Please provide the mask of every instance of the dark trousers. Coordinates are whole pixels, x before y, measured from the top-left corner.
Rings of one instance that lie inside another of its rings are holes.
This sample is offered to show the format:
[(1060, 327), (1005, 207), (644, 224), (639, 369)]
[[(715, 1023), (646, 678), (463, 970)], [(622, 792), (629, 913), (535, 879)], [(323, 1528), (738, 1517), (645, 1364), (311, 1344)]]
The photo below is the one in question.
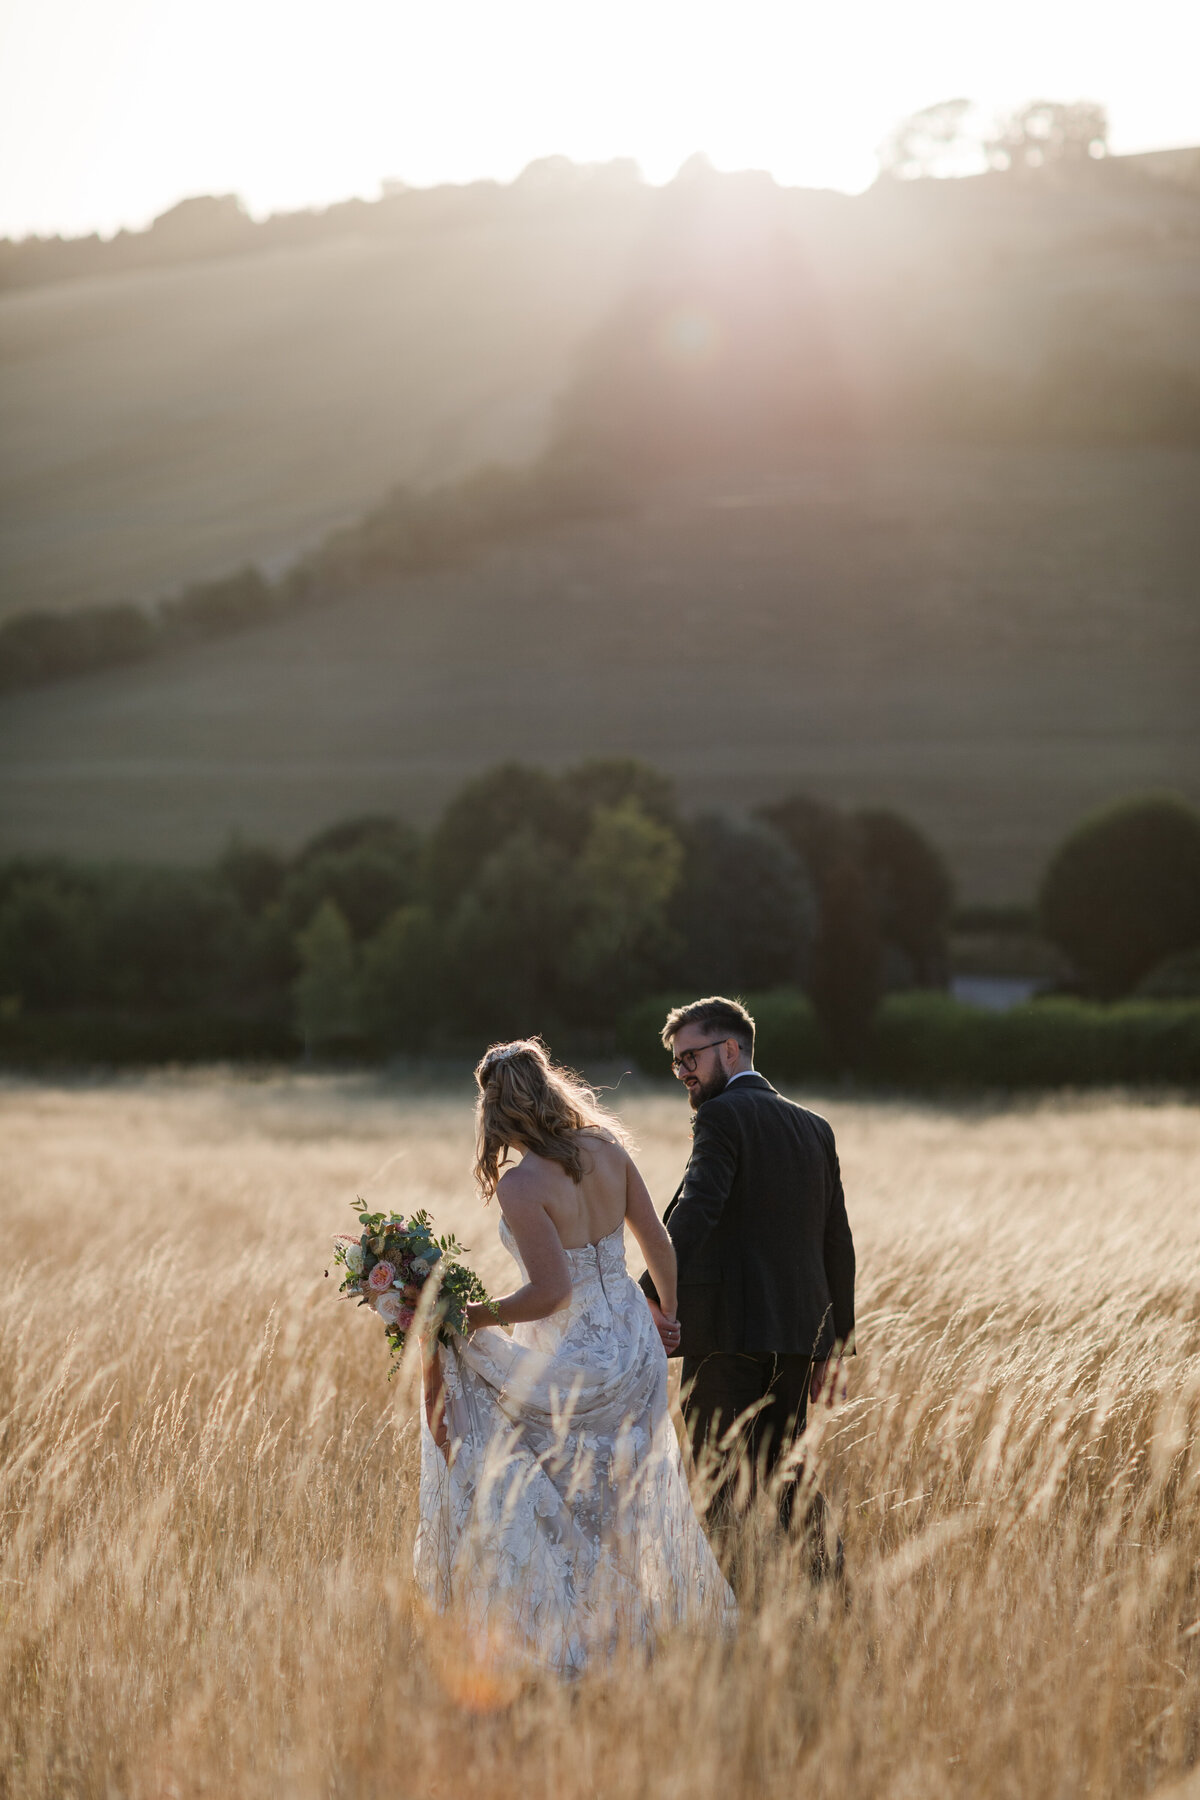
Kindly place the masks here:
[[(728, 1472), (715, 1491), (707, 1509), (705, 1523), (710, 1532), (721, 1536), (733, 1511), (740, 1467), (747, 1470), (751, 1495), (760, 1483), (769, 1480), (781, 1459), (805, 1430), (813, 1358), (794, 1354), (716, 1352), (700, 1358), (682, 1358), (683, 1415), (698, 1468), (714, 1453), (728, 1460)], [(841, 1569), (841, 1543), (836, 1544), (832, 1570), (825, 1542), (825, 1505), (820, 1493), (810, 1495), (803, 1523), (812, 1543), (813, 1574), (818, 1579)], [(781, 1487), (777, 1499), (779, 1522), (785, 1531), (791, 1528), (798, 1484), (804, 1473), (799, 1465)], [(722, 1450), (720, 1443), (736, 1420), (750, 1408), (756, 1409), (737, 1431), (736, 1438)]]

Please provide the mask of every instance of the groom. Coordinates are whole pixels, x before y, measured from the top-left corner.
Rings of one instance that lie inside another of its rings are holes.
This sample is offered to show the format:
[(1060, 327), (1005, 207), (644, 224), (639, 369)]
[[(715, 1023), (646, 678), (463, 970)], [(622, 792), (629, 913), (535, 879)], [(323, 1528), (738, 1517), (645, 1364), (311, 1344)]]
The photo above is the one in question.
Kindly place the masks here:
[[(695, 1113), (692, 1151), (681, 1183), (664, 1216), (678, 1261), (678, 1325), (664, 1317), (649, 1274), (641, 1280), (668, 1355), (681, 1354), (684, 1418), (698, 1463), (741, 1415), (736, 1460), (747, 1459), (751, 1482), (770, 1474), (805, 1428), (808, 1401), (832, 1403), (842, 1378), (841, 1357), (853, 1352), (855, 1259), (832, 1130), (822, 1118), (783, 1098), (753, 1066), (754, 1020), (739, 1002), (714, 996), (671, 1011), (661, 1034)], [(736, 1470), (719, 1487), (708, 1510), (709, 1527), (721, 1529), (732, 1501)], [(782, 1526), (790, 1524), (799, 1471), (781, 1486), (778, 1505)], [(807, 1522), (817, 1540), (814, 1560), (822, 1573), (820, 1500), (818, 1495)]]

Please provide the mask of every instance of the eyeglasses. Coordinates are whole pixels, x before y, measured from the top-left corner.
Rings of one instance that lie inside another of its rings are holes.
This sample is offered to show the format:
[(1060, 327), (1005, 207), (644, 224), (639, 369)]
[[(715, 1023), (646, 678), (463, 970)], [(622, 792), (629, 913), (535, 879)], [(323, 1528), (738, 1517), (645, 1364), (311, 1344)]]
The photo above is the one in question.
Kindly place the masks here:
[(701, 1051), (721, 1045), (729, 1040), (725, 1038), (686, 1050), (678, 1055), (671, 1058), (671, 1067), (673, 1072), (677, 1074), (681, 1066), (687, 1073), (694, 1073), (697, 1066), (697, 1057)]

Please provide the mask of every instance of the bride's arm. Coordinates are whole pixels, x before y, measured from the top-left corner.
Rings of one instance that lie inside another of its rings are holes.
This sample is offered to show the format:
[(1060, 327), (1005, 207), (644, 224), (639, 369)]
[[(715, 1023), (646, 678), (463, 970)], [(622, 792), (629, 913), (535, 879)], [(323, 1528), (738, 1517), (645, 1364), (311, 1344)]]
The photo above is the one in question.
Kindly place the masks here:
[(675, 1249), (669, 1234), (655, 1210), (648, 1189), (633, 1160), (627, 1160), (626, 1220), (643, 1254), (658, 1297), (658, 1305), (669, 1322), (675, 1319), (677, 1307), (677, 1267)]
[(506, 1325), (543, 1319), (566, 1306), (571, 1298), (572, 1284), (570, 1268), (557, 1231), (538, 1194), (536, 1176), (520, 1165), (503, 1176), (496, 1193), (529, 1278), (523, 1287), (488, 1304), (471, 1304), (466, 1310), (469, 1330), (497, 1323)]

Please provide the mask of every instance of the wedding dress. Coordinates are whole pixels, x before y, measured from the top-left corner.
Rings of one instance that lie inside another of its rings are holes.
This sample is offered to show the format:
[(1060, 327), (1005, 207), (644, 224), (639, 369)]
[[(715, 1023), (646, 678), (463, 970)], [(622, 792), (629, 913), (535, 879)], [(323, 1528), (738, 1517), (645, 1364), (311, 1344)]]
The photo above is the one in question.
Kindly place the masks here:
[[(734, 1602), (694, 1511), (667, 1403), (667, 1361), (642, 1292), (626, 1271), (623, 1224), (596, 1243), (565, 1251), (574, 1283), (568, 1306), (546, 1318), (514, 1327), (510, 1337), (494, 1326), (440, 1347), (449, 1447), (444, 1457), (422, 1416), (420, 1519), (414, 1555), (418, 1585), (429, 1603), (516, 1660), (572, 1676), (623, 1645), (650, 1648), (661, 1630), (682, 1624), (724, 1629), (734, 1620)], [(502, 1219), (500, 1237), (527, 1279), (515, 1242)]]

